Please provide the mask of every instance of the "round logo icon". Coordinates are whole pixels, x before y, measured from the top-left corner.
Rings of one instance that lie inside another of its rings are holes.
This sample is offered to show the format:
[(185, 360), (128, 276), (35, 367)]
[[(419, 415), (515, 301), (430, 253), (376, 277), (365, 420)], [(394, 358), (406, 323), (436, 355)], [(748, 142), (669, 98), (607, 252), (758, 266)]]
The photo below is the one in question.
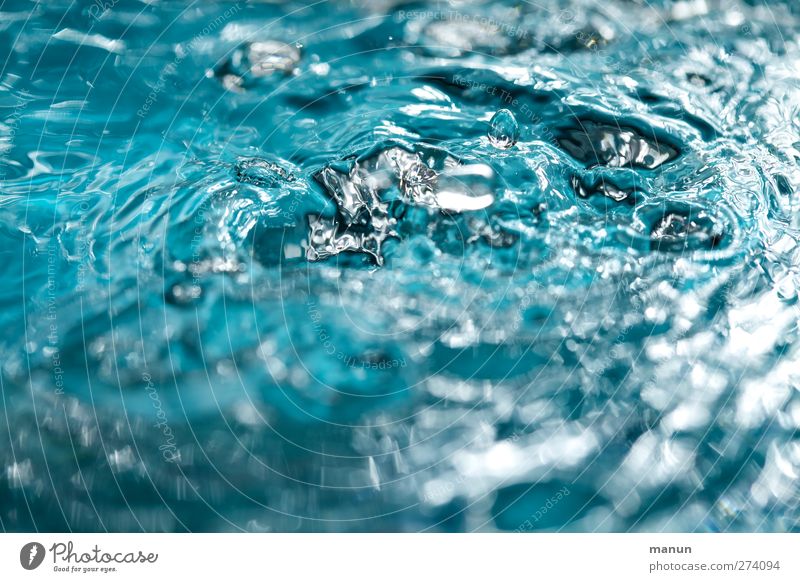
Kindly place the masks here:
[(33, 570), (41, 565), (45, 557), (45, 549), (43, 545), (37, 542), (30, 542), (23, 546), (20, 552), (20, 562), (23, 568), (27, 570)]

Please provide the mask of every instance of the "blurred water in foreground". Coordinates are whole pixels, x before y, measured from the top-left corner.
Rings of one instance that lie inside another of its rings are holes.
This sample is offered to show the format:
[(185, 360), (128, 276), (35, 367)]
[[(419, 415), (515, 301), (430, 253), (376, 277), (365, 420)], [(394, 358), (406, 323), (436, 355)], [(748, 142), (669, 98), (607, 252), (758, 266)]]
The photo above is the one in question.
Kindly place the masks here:
[(631, 0), (275, 3), (64, 1), (4, 1), (0, 6), (0, 251), (4, 280), (0, 293), (0, 526), (3, 530), (254, 531), (797, 531), (800, 527), (800, 346), (797, 335), (800, 274), (800, 10), (793, 0)]

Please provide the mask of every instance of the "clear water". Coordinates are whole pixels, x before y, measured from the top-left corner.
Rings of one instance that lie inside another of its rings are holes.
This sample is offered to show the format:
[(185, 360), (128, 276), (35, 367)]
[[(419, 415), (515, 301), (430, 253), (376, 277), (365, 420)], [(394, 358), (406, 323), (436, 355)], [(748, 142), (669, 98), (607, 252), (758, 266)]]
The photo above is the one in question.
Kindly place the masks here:
[(404, 3), (389, 2), (240, 3), (5, 1), (0, 6), (0, 254), (4, 281), (0, 291), (0, 526), (5, 530), (254, 531), (797, 531), (800, 517), (800, 342), (797, 329), (800, 274), (800, 9), (795, 1), (681, 0)]

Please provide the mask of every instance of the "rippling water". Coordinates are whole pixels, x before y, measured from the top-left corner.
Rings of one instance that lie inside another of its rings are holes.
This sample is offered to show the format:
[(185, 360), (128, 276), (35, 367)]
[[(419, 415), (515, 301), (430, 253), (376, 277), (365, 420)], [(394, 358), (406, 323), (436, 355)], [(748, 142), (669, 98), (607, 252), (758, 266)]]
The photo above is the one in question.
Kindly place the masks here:
[(0, 290), (0, 525), (4, 530), (509, 531), (797, 531), (800, 521), (800, 343), (797, 330), (800, 270), (800, 9), (795, 1), (683, 0), (404, 3), (394, 2), (241, 3), (6, 1), (0, 5), (0, 252), (5, 282)]

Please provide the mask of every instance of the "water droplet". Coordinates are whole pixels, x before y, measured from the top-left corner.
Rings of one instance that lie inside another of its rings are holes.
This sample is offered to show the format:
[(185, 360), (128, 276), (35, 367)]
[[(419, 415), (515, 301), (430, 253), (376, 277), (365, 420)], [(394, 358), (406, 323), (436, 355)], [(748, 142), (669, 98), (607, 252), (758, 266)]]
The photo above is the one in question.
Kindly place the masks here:
[(500, 109), (492, 118), (490, 122), (490, 129), (488, 133), (489, 142), (494, 146), (501, 149), (507, 149), (512, 147), (517, 143), (519, 136), (519, 129), (518, 124), (512, 112), (506, 109)]

